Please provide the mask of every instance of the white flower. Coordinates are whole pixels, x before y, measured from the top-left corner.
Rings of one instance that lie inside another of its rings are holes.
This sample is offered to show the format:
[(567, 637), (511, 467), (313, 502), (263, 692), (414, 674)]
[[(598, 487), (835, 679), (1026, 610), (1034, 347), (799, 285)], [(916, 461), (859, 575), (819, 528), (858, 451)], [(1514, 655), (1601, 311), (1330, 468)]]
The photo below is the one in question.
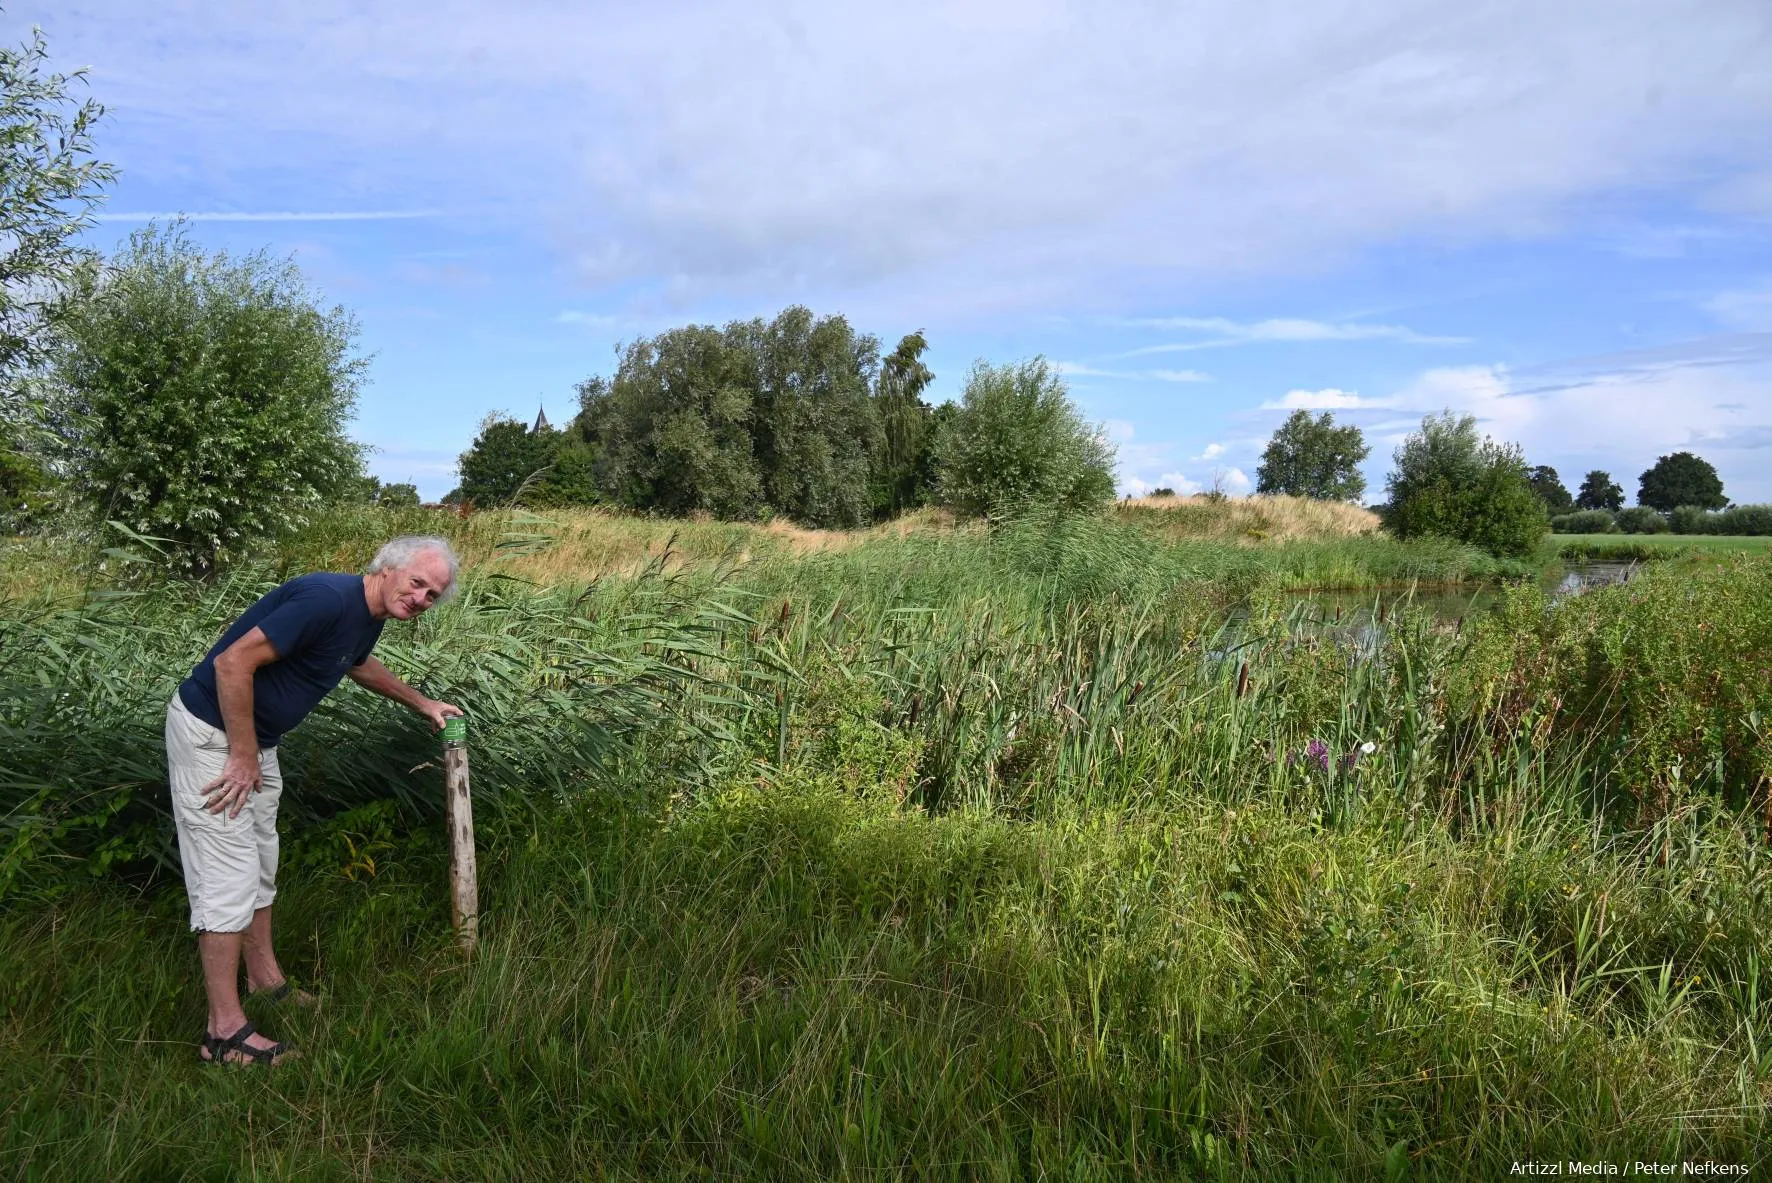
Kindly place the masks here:
[(1375, 742), (1368, 741), (1360, 745), (1360, 753), (1370, 755), (1375, 751), (1377, 746)]

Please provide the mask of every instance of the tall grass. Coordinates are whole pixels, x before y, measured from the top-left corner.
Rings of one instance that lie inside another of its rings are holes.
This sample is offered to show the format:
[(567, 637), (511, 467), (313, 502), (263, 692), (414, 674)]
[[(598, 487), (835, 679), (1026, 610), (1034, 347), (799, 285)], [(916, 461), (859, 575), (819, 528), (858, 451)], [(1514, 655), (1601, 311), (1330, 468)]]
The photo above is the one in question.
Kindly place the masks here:
[[(330, 993), (319, 1017), (262, 1016), (307, 1055), (267, 1076), (203, 1072), (191, 1046), (203, 1008), (166, 848), (156, 728), (170, 685), (280, 567), (243, 568), (214, 586), (153, 586), (74, 605), (43, 591), (0, 613), (0, 802), (11, 897), (0, 908), (0, 1162), (24, 1177), (863, 1177), (1483, 1178), (1529, 1158), (1707, 1158), (1751, 1163), (1767, 1136), (1768, 1020), (1758, 949), (1772, 912), (1762, 827), (1772, 711), (1772, 559), (1740, 557), (1704, 570), (1661, 570), (1551, 606), (1532, 586), (1509, 590), (1495, 614), (1454, 629), (1406, 607), (1337, 627), (1279, 594), (1351, 563), (1462, 561), (1455, 552), (1379, 551), (1385, 540), (1154, 544), (1143, 526), (1051, 521), (978, 534), (913, 530), (804, 554), (715, 551), (686, 564), (657, 553), (634, 576), (533, 586), (488, 559), (459, 598), (383, 641), (389, 665), (470, 711), (485, 893), (482, 952), (465, 965), (450, 951), (432, 743), (412, 722), (347, 687), (287, 741), (289, 838), (280, 908), (286, 962)], [(508, 520), (497, 554), (547, 554), (546, 525), (525, 540)]]

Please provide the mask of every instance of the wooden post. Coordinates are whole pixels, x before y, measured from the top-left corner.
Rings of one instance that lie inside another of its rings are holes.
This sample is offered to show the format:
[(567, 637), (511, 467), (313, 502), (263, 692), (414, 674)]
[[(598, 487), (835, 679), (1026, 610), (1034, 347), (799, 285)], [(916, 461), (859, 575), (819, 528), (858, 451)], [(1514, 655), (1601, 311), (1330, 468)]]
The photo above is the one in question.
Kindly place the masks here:
[(447, 721), (443, 730), (447, 828), (450, 842), (451, 915), (458, 941), (464, 953), (472, 953), (477, 937), (477, 879), (465, 718), (455, 717)]

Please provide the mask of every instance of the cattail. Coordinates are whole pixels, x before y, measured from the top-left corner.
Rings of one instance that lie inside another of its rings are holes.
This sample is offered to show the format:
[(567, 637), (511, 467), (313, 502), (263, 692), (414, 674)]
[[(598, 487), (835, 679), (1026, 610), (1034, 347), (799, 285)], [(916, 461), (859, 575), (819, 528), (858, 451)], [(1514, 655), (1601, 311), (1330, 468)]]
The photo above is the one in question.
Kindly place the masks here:
[(1241, 698), (1245, 697), (1249, 688), (1249, 667), (1247, 661), (1242, 661), (1239, 666), (1236, 690), (1236, 697)]

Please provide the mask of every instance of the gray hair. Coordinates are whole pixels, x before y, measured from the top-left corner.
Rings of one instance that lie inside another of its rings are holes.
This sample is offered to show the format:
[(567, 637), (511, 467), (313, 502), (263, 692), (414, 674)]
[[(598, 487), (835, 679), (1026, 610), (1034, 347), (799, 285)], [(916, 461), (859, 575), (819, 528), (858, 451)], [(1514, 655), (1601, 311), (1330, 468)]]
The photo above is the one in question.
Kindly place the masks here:
[(376, 574), (388, 569), (404, 569), (421, 553), (435, 552), (445, 560), (448, 570), (448, 583), (438, 596), (439, 603), (453, 596), (456, 590), (460, 563), (448, 540), (439, 536), (408, 535), (397, 537), (384, 544), (377, 552), (367, 569), (367, 574)]

